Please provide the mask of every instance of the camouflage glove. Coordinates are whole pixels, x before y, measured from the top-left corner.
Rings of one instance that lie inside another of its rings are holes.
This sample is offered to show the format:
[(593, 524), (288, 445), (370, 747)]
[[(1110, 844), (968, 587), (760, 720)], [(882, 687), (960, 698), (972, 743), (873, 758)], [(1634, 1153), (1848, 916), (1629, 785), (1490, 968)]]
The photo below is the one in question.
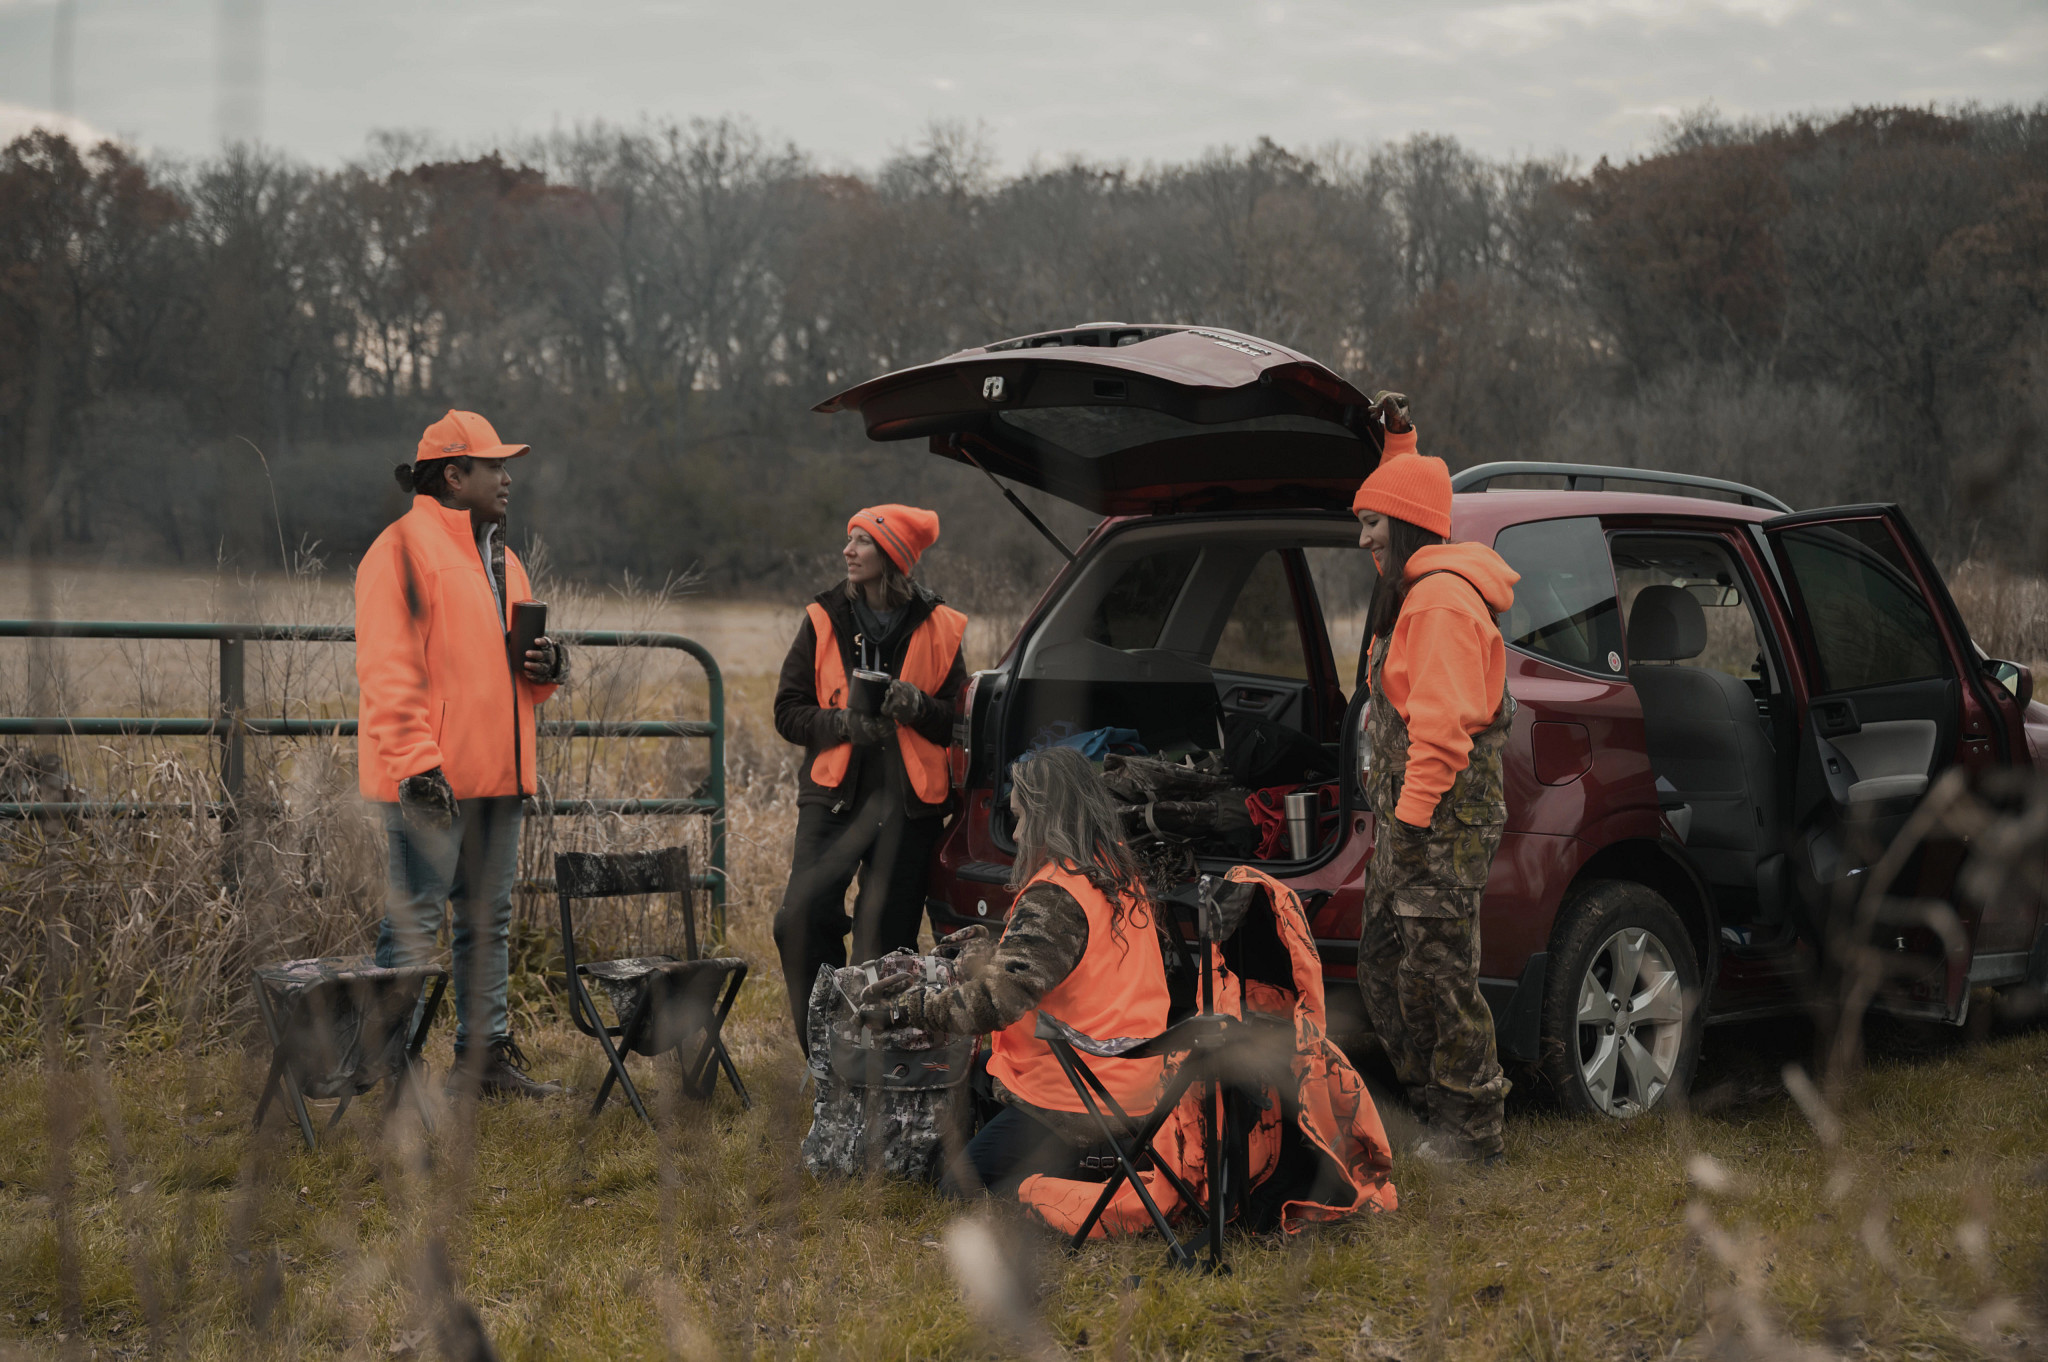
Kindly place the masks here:
[(846, 711), (846, 721), (849, 740), (858, 746), (878, 746), (894, 735), (895, 725), (893, 721), (880, 715), (870, 715)]
[(1382, 835), (1375, 849), (1375, 859), (1385, 856), (1383, 884), (1391, 887), (1413, 884), (1427, 877), (1427, 853), (1432, 833), (1428, 827), (1416, 828), (1404, 823), (1397, 815), (1389, 814), (1380, 824)]
[(908, 682), (899, 679), (891, 681), (881, 708), (883, 715), (899, 724), (914, 725), (929, 713), (936, 701)]
[(1406, 395), (1388, 390), (1381, 390), (1372, 394), (1373, 410), (1389, 433), (1404, 433), (1412, 428), (1409, 413), (1409, 402)]
[(857, 1003), (857, 1012), (863, 1025), (877, 1031), (889, 1031), (909, 1027), (923, 1029), (924, 1002), (928, 992), (920, 978), (912, 973), (884, 975), (867, 986)]
[(444, 831), (451, 827), (457, 810), (456, 799), (442, 769), (438, 767), (406, 778), (399, 784), (399, 802), (403, 816), (421, 827)]
[(968, 979), (978, 974), (995, 950), (995, 939), (984, 924), (972, 924), (945, 937), (936, 947), (934, 953), (955, 961), (956, 979)]

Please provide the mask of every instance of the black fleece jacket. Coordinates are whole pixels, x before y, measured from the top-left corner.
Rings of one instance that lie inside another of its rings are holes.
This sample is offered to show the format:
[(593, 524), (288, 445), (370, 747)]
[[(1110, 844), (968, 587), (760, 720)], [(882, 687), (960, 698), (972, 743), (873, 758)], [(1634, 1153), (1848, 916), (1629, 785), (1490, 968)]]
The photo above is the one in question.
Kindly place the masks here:
[[(780, 673), (774, 708), (775, 727), (783, 739), (806, 749), (799, 775), (799, 805), (850, 803), (869, 783), (888, 776), (883, 761), (902, 771), (901, 749), (893, 742), (877, 747), (855, 747), (845, 780), (837, 787), (820, 786), (811, 777), (811, 766), (822, 747), (820, 729), (828, 712), (820, 706), (815, 683), (816, 636), (807, 610)], [(942, 746), (953, 742), (953, 703), (967, 682), (964, 660), (957, 650), (947, 674), (934, 697), (939, 703), (911, 727), (923, 737)], [(903, 608), (882, 651), (880, 670), (899, 677), (910, 639), (941, 600), (919, 584), (911, 601)], [(861, 631), (842, 582), (827, 588), (814, 598), (830, 617), (847, 676), (858, 667), (853, 640)], [(917, 799), (905, 777), (901, 783), (908, 817), (936, 817), (949, 811), (949, 798), (928, 804)]]

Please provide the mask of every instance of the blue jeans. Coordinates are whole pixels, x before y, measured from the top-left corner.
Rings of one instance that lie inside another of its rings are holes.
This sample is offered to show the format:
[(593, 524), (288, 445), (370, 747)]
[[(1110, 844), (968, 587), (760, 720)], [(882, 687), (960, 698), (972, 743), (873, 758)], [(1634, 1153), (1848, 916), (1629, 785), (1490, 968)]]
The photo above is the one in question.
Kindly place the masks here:
[(408, 967), (432, 963), (445, 906), (454, 901), (452, 969), (457, 1013), (456, 1050), (461, 1053), (474, 1033), (488, 1044), (508, 1036), (507, 992), (509, 927), (523, 809), (519, 796), (461, 800), (452, 825), (445, 830), (425, 827), (406, 818), (398, 803), (380, 805), (389, 845), (387, 913), (380, 926), (374, 959), (382, 967)]

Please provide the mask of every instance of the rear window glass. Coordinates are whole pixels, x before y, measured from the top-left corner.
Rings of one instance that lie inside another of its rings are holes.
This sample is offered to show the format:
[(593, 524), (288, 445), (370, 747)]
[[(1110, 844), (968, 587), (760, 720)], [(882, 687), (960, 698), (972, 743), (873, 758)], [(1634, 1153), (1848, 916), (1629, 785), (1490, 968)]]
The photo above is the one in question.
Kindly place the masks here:
[(1608, 675), (1622, 674), (1622, 632), (1614, 574), (1605, 538), (1597, 516), (1524, 523), (1500, 531), (1493, 548), (1519, 575), (1512, 606), (1499, 619), (1503, 637), (1512, 646), (1573, 668)]
[(1194, 547), (1161, 550), (1127, 562), (1091, 617), (1086, 636), (1095, 642), (1123, 650), (1155, 648), (1168, 617), (1199, 555)]
[(1796, 528), (1775, 536), (1782, 561), (1795, 581), (1825, 690), (1831, 692), (1946, 676), (1949, 670), (1943, 641), (1920, 588), (1886, 526), (1875, 519)]
[(1298, 415), (1281, 415), (1210, 424), (1192, 422), (1149, 408), (1106, 405), (1098, 406), (1068, 406), (998, 411), (995, 420), (1061, 449), (1086, 457), (1101, 457), (1138, 445), (1194, 436), (1263, 432), (1291, 432), (1333, 436), (1355, 441), (1357, 437), (1340, 424)]
[(1268, 551), (1259, 557), (1239, 593), (1210, 662), (1213, 670), (1306, 680), (1309, 673), (1293, 597), (1279, 551)]

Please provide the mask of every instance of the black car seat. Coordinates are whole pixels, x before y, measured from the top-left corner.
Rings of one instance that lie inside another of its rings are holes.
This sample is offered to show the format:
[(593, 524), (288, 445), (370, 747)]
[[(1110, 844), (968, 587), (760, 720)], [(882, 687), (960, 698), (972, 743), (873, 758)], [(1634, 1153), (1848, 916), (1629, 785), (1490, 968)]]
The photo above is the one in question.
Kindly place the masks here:
[(1705, 615), (1699, 602), (1685, 590), (1667, 584), (1642, 588), (1629, 614), (1626, 632), (1630, 678), (1636, 688), (1644, 716), (1649, 757), (1654, 771), (1671, 784), (1692, 812), (1685, 841), (1696, 865), (1711, 884), (1756, 891), (1763, 900), (1773, 899), (1774, 868), (1763, 865), (1776, 849), (1776, 757), (1752, 692), (1742, 680), (1716, 669), (1679, 665), (1699, 656), (1707, 642)]

